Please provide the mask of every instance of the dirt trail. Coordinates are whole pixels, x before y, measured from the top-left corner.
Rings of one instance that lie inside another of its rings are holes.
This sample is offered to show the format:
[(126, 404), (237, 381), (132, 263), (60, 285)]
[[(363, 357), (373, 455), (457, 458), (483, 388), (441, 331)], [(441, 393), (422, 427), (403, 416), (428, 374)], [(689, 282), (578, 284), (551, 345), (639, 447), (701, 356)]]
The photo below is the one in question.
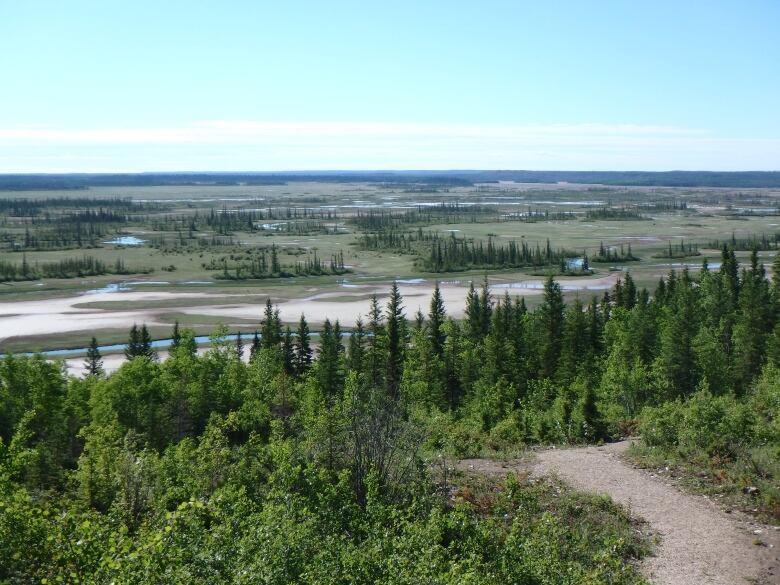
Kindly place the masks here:
[[(482, 473), (504, 474), (511, 470), (533, 466), (533, 474), (555, 474), (576, 489), (607, 494), (615, 501), (630, 508), (633, 513), (647, 521), (660, 536), (660, 543), (654, 555), (643, 562), (641, 571), (656, 585), (742, 585), (750, 583), (780, 584), (780, 533), (771, 527), (754, 525), (738, 515), (729, 515), (705, 498), (684, 493), (647, 472), (627, 465), (619, 456), (628, 446), (628, 441), (604, 446), (540, 451), (533, 463), (505, 463), (489, 460), (470, 460), (461, 462), (462, 468)], [(753, 544), (758, 538), (764, 545)]]

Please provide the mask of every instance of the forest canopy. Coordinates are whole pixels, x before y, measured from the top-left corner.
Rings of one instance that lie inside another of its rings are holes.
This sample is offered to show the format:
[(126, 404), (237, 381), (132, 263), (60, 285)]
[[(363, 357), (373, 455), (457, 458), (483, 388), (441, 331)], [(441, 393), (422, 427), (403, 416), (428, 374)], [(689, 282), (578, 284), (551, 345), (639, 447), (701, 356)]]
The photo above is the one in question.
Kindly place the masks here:
[(105, 375), (94, 338), (82, 378), (69, 377), (41, 356), (7, 356), (0, 361), (0, 582), (65, 582), (330, 583), (642, 583), (631, 561), (647, 553), (648, 545), (632, 527), (626, 512), (598, 498), (573, 494), (554, 484), (512, 475), (482, 492), (472, 478), (454, 476), (447, 460), (489, 453), (514, 453), (531, 444), (592, 443), (642, 431), (645, 448), (714, 462), (734, 475), (734, 490), (745, 480), (759, 486), (753, 505), (764, 516), (778, 516), (777, 463), (780, 452), (780, 278), (769, 279), (755, 251), (748, 266), (740, 268), (733, 251), (724, 247), (720, 269), (668, 274), (652, 293), (638, 289), (628, 272), (604, 297), (565, 303), (560, 285), (550, 276), (540, 304), (530, 311), (521, 298), (495, 297), (487, 283), (470, 289), (463, 321), (449, 317), (437, 286), (427, 312), (407, 316), (398, 287), (394, 285), (384, 306), (374, 297), (369, 314), (348, 332), (328, 319), (315, 335), (303, 316), (295, 327), (285, 326), (269, 299), (253, 339), (233, 342), (223, 327), (214, 332), (210, 349), (198, 356), (192, 332), (176, 326), (169, 358), (159, 361), (145, 326), (133, 328), (125, 365)]

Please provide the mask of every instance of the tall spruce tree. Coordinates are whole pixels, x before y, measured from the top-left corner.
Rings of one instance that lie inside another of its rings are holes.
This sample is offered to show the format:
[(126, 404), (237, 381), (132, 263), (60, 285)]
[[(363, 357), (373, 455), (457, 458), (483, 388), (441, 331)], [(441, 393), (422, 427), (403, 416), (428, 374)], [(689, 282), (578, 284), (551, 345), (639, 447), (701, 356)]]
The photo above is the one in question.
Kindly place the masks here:
[(763, 265), (759, 264), (757, 250), (754, 249), (751, 255), (749, 270), (743, 270), (738, 298), (738, 314), (733, 332), (734, 352), (733, 365), (737, 390), (744, 392), (759, 373), (763, 362), (766, 340), (773, 327), (774, 315), (770, 290)]
[(141, 353), (142, 356), (150, 360), (154, 361), (158, 359), (158, 355), (153, 346), (153, 342), (149, 331), (145, 323), (143, 323), (139, 335), (139, 341)]
[(241, 332), (238, 330), (236, 337), (236, 342), (235, 347), (237, 359), (240, 361), (243, 359), (244, 351), (242, 336)]
[(668, 388), (669, 394), (666, 398), (672, 398), (689, 395), (695, 390), (698, 380), (694, 347), (693, 343), (698, 327), (698, 315), (695, 289), (686, 268), (678, 280), (674, 271), (670, 272), (667, 282), (667, 292), (670, 300), (664, 308), (660, 321), (659, 348), (655, 371), (661, 375), (660, 382)]
[(490, 330), (492, 312), (493, 308), (493, 301), (487, 276), (485, 274), (479, 297), (479, 311), (480, 315), (479, 322), (481, 328), (480, 335), (483, 337), (489, 334)]
[(86, 376), (101, 376), (104, 374), (103, 361), (96, 338), (93, 335), (86, 355), (86, 359), (84, 365)]
[(278, 309), (275, 309), (269, 297), (267, 300), (263, 318), (261, 321), (261, 347), (265, 349), (278, 347), (281, 341), (281, 326)]
[(589, 339), (588, 317), (584, 311), (581, 301), (577, 298), (566, 310), (562, 334), (561, 351), (557, 378), (562, 384), (567, 385), (574, 381), (582, 367), (589, 362), (589, 355), (592, 348)]
[(129, 338), (124, 351), (127, 360), (132, 360), (143, 355), (143, 349), (140, 337), (140, 332), (138, 326), (134, 323), (130, 330)]
[(312, 359), (312, 351), (310, 343), (310, 332), (307, 322), (303, 313), (300, 318), (294, 345), (295, 355), (295, 370), (298, 375), (302, 375), (307, 372), (311, 365)]
[(180, 321), (176, 320), (173, 327), (171, 335), (171, 343), (170, 347), (172, 351), (179, 347), (182, 338), (180, 330), (179, 322)]
[(387, 393), (392, 397), (398, 397), (404, 361), (406, 325), (403, 310), (402, 297), (398, 286), (395, 281), (392, 286), (386, 310), (386, 338), (387, 346), (385, 377)]
[(355, 326), (349, 339), (347, 354), (347, 366), (348, 370), (358, 372), (362, 371), (364, 355), (364, 344), (365, 332), (362, 317), (358, 315)]
[(469, 337), (475, 341), (481, 339), (483, 329), (481, 321), (482, 319), (482, 309), (480, 303), (479, 296), (474, 287), (473, 282), (470, 282), (469, 288), (466, 299), (465, 318), (466, 331)]
[(365, 354), (364, 365), (367, 382), (374, 388), (379, 388), (382, 384), (385, 360), (385, 330), (382, 313), (376, 295), (372, 295), (370, 302), (368, 319), (368, 327), (369, 337), (367, 350)]
[(340, 365), (340, 354), (339, 347), (333, 324), (326, 317), (320, 337), (319, 353), (316, 365), (316, 378), (320, 391), (331, 405), (339, 394), (343, 383), (343, 378)]
[(539, 355), (540, 377), (553, 377), (557, 370), (561, 350), (564, 313), (565, 308), (561, 286), (555, 281), (553, 277), (549, 276), (545, 284), (543, 301), (538, 310), (539, 340)]
[(255, 330), (250, 348), (250, 361), (257, 355), (261, 348), (261, 344), (259, 334), (257, 330)]
[(443, 353), (444, 345), (446, 341), (446, 335), (443, 328), (444, 323), (446, 319), (446, 313), (443, 298), (437, 281), (432, 295), (428, 317), (428, 334), (430, 338), (432, 351), (434, 355), (441, 357)]

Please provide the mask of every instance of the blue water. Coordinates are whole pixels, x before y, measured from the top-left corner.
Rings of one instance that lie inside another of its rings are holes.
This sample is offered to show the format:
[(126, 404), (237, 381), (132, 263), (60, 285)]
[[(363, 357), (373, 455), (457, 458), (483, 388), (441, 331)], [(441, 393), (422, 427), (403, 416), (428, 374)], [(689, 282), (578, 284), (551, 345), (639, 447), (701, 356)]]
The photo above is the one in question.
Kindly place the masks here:
[(140, 246), (147, 241), (133, 236), (121, 236), (111, 240), (103, 242), (105, 244), (109, 244), (127, 246)]
[[(38, 352), (29, 352), (17, 355), (30, 356), (39, 354), (48, 357), (71, 357), (86, 353), (89, 348), (77, 348), (50, 350)], [(104, 345), (99, 345), (98, 350), (102, 353), (118, 353), (123, 352), (128, 345), (123, 343), (122, 344)], [(165, 349), (170, 347), (174, 341), (171, 337), (166, 339), (154, 340), (151, 344), (154, 349)], [(199, 345), (205, 344), (210, 342), (211, 336), (208, 335), (194, 336), (195, 343)], [(254, 335), (252, 333), (242, 333), (242, 339), (250, 343)], [(238, 338), (238, 334), (230, 334), (223, 337), (225, 340), (234, 341)], [(310, 332), (311, 337), (318, 337), (320, 332)], [(352, 332), (344, 331), (343, 333), (344, 337), (349, 337)]]

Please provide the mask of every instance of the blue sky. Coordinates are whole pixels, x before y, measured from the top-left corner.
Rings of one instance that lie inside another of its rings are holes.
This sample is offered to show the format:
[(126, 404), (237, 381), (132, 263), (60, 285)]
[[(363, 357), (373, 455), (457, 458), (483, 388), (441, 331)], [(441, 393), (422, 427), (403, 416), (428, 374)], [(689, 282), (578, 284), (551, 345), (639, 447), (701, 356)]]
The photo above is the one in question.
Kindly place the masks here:
[(0, 1), (0, 172), (461, 168), (570, 169), (577, 170), (780, 169), (780, 4), (777, 0), (654, 2), (604, 1), (359, 2), (119, 1)]

